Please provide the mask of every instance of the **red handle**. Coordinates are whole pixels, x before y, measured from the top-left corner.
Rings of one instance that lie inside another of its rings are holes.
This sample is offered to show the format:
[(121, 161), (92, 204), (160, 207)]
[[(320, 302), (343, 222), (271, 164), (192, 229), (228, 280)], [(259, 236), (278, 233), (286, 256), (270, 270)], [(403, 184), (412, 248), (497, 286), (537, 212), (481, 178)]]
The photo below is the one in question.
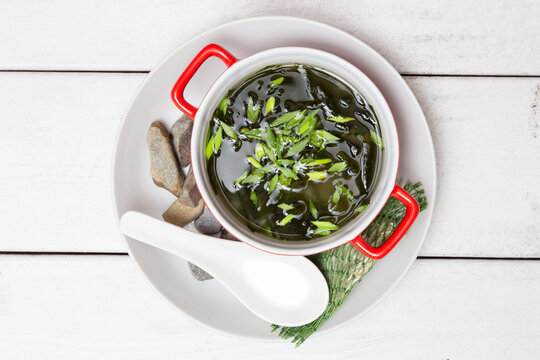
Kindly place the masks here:
[(232, 66), (237, 60), (236, 58), (223, 48), (215, 44), (209, 44), (199, 52), (187, 67), (177, 81), (172, 90), (171, 95), (173, 101), (179, 109), (183, 111), (187, 116), (194, 120), (196, 114), (198, 109), (186, 101), (183, 94), (186, 86), (202, 64), (211, 56), (215, 56), (222, 60), (228, 67)]
[(402, 188), (396, 184), (391, 194), (395, 198), (404, 204), (406, 208), (406, 214), (395, 230), (385, 243), (379, 247), (373, 247), (370, 245), (359, 235), (354, 239), (349, 242), (367, 256), (373, 259), (379, 260), (386, 256), (402, 238), (415, 220), (419, 212), (419, 206), (415, 199)]

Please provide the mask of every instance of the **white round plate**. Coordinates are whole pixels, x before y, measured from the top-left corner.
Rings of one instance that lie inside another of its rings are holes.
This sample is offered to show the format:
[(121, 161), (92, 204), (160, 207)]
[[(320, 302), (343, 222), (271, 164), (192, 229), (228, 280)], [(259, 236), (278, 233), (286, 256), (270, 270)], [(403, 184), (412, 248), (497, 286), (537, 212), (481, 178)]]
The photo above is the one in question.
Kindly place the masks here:
[[(174, 84), (187, 65), (204, 46), (210, 43), (219, 44), (240, 59), (260, 51), (276, 47), (291, 46), (309, 47), (326, 51), (346, 59), (368, 75), (384, 95), (395, 117), (400, 141), (400, 166), (398, 179), (405, 181), (423, 181), (429, 207), (421, 213), (407, 234), (386, 258), (378, 262), (364, 280), (360, 282), (338, 311), (315, 333), (321, 335), (360, 317), (381, 300), (394, 288), (415, 260), (426, 235), (434, 207), (436, 183), (435, 158), (431, 136), (423, 113), (415, 97), (401, 76), (384, 58), (358, 39), (338, 29), (313, 21), (288, 17), (261, 17), (232, 22), (208, 31), (181, 46), (159, 64), (147, 77), (132, 100), (118, 134), (113, 156), (112, 187), (117, 219), (127, 210), (136, 210), (159, 218), (175, 198), (166, 191), (155, 186), (151, 180), (145, 134), (151, 122), (158, 120), (170, 127), (182, 114), (171, 101), (170, 93)], [(173, 305), (195, 321), (221, 332), (238, 337), (261, 340), (281, 339), (270, 331), (270, 324), (256, 317), (215, 280), (200, 282), (192, 278), (185, 260), (129, 238), (125, 238), (129, 253), (152, 286)], [(186, 89), (186, 99), (194, 104), (198, 104), (211, 84), (225, 68), (216, 58), (205, 63)]]

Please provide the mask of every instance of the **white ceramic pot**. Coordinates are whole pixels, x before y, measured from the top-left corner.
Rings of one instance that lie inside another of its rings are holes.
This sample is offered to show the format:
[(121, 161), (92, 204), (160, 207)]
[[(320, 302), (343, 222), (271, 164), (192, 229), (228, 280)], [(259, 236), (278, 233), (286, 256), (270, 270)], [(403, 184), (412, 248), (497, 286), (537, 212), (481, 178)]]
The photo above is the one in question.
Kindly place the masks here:
[[(293, 47), (276, 48), (257, 53), (244, 59), (239, 60), (218, 45), (210, 44), (203, 49), (188, 66), (175, 85), (171, 94), (174, 103), (187, 115), (195, 121), (191, 141), (192, 166), (197, 185), (204, 201), (216, 218), (233, 236), (246, 243), (265, 251), (285, 255), (307, 255), (322, 252), (343, 244), (350, 242), (366, 255), (375, 259), (381, 259), (396, 245), (414, 221), (419, 211), (418, 205), (414, 199), (396, 184), (399, 159), (399, 147), (397, 129), (390, 109), (381, 93), (370, 79), (357, 68), (348, 62), (330, 53), (309, 48)], [(216, 197), (206, 172), (205, 139), (213, 112), (230, 89), (243, 79), (268, 65), (299, 63), (322, 68), (348, 84), (362, 95), (373, 108), (378, 118), (384, 145), (381, 165), (375, 185), (370, 197), (370, 204), (364, 212), (330, 235), (303, 241), (281, 241), (252, 231), (238, 220)], [(406, 205), (406, 215), (394, 232), (382, 246), (375, 248), (366, 243), (360, 235), (376, 217), (391, 195)], [(188, 103), (183, 96), (184, 89), (202, 63), (211, 56), (217, 56), (229, 67), (213, 84), (198, 108)]]

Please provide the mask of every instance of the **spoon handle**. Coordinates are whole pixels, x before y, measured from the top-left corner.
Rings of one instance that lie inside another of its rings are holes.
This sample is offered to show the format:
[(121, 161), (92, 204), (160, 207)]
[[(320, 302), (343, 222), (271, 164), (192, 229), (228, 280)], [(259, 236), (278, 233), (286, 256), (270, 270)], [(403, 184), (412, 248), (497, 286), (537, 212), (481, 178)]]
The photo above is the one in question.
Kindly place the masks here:
[(220, 253), (221, 257), (231, 250), (231, 245), (238, 242), (222, 239), (218, 239), (202, 234), (193, 232), (142, 213), (134, 211), (128, 211), (120, 218), (120, 229), (126, 235), (132, 238), (152, 246), (156, 247), (202, 266), (206, 263), (205, 259), (212, 257), (212, 254)]
[(240, 242), (214, 238), (198, 233), (192, 232), (136, 211), (128, 211), (120, 218), (120, 227), (122, 232), (129, 237), (158, 248), (188, 260), (203, 268), (217, 279), (241, 302), (256, 315), (271, 323), (290, 326), (298, 326), (312, 321), (324, 311), (328, 302), (329, 293), (325, 278), (315, 265), (304, 257), (282, 256), (266, 253)]

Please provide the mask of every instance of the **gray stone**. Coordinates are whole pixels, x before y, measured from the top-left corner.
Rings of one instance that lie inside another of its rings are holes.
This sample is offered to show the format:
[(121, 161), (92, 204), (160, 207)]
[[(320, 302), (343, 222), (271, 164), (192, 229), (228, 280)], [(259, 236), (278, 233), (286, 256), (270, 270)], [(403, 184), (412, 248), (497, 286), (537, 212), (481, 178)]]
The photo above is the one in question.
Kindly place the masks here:
[(190, 262), (188, 262), (189, 267), (190, 271), (194, 278), (200, 281), (209, 280), (209, 279), (213, 279), (213, 277), (202, 269)]
[(198, 231), (204, 234), (208, 234), (209, 235), (218, 233), (222, 228), (221, 224), (217, 221), (213, 215), (207, 207), (205, 207), (203, 214), (195, 220), (194, 225), (197, 230)]
[(184, 177), (172, 145), (170, 135), (162, 124), (156, 121), (152, 123), (148, 131), (147, 138), (147, 145), (149, 150), (151, 165), (151, 175), (154, 183), (158, 186), (166, 189), (177, 196), (181, 195), (184, 182)]
[[(208, 216), (202, 217), (205, 206), (199, 192), (191, 168), (186, 179), (184, 177), (180, 167), (189, 165), (191, 161), (190, 150), (190, 141), (193, 124), (190, 119), (183, 117), (174, 124), (171, 130), (172, 139), (163, 125), (158, 122), (152, 123), (148, 133), (148, 147), (150, 151), (151, 165), (151, 173), (155, 184), (168, 190), (179, 197), (162, 215), (165, 221), (183, 227), (199, 217), (199, 226), (206, 227), (213, 225)], [(200, 281), (213, 279), (213, 277), (197, 266), (189, 262), (189, 269), (194, 278)], [(218, 223), (219, 227), (214, 233), (220, 232), (221, 227)]]
[(185, 116), (184, 116), (177, 120), (171, 129), (172, 143), (180, 164), (183, 168), (189, 165), (191, 161), (191, 147), (190, 145), (191, 141), (191, 137), (193, 126), (193, 120), (192, 120)]
[(195, 208), (202, 199), (196, 184), (194, 176), (191, 168), (190, 168), (187, 176), (184, 183), (183, 190), (179, 198), (182, 203), (189, 205)]
[(223, 227), (221, 234), (221, 238), (224, 239), (238, 241), (240, 241), (236, 238), (229, 232), (224, 228)]

